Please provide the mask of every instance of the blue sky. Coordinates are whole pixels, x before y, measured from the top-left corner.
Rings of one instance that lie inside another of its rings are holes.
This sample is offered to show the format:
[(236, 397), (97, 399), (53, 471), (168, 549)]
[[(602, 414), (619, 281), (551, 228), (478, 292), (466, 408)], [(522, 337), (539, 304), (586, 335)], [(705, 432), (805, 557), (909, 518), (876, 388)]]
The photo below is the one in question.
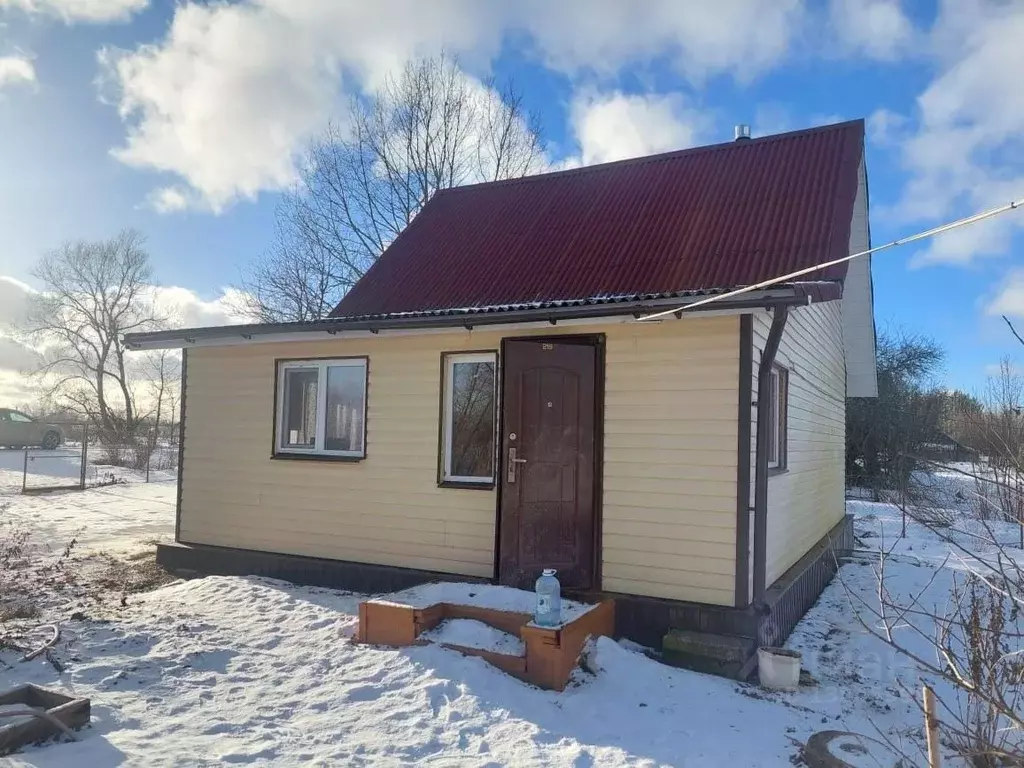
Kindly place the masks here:
[[(104, 237), (131, 225), (147, 234), (159, 283), (179, 287), (192, 316), (215, 321), (221, 295), (271, 240), (275, 202), (303, 146), (331, 118), (342, 118), (347, 97), (369, 91), (405, 59), (447, 48), (473, 77), (512, 79), (542, 123), (551, 161), (593, 162), (731, 139), (734, 123), (750, 123), (758, 135), (850, 118), (867, 118), (872, 235), (875, 244), (1024, 195), (1024, 106), (1015, 77), (1024, 66), (1024, 2), (900, 2), (896, 0), (719, 0), (715, 2), (580, 0), (477, 3), (473, 0), (346, 2), (342, 0), (249, 0), (216, 4), (146, 0), (0, 0), (0, 274), (31, 285), (30, 268), (41, 253), (67, 239)], [(932, 335), (948, 349), (946, 380), (950, 386), (977, 388), (1003, 355), (1024, 359), (997, 316), (1005, 312), (1024, 320), (1024, 270), (1020, 256), (1024, 211), (939, 243), (881, 253), (873, 262), (878, 327), (895, 326)]]

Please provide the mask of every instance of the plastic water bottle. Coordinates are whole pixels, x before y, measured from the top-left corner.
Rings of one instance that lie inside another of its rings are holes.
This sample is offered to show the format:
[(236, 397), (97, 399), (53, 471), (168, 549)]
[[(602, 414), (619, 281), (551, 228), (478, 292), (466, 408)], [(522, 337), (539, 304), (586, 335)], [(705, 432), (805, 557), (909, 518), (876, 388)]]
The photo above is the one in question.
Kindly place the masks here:
[(544, 569), (541, 576), (537, 580), (535, 585), (536, 597), (536, 607), (534, 617), (534, 623), (539, 626), (550, 627), (559, 626), (561, 622), (561, 611), (560, 584), (555, 575), (556, 569)]

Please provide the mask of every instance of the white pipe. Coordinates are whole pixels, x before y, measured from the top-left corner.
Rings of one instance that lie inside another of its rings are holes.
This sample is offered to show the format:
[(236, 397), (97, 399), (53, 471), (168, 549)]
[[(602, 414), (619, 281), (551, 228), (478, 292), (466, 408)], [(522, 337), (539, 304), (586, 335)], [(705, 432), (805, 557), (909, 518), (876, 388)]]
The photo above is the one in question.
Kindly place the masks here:
[(903, 238), (863, 251), (741, 288), (694, 302), (680, 307), (651, 314), (637, 319), (638, 322), (650, 321), (753, 291), (765, 288), (864, 256), (890, 248), (934, 236), (947, 231), (992, 217), (1017, 208), (1024, 205), (1024, 198), (1004, 205)]

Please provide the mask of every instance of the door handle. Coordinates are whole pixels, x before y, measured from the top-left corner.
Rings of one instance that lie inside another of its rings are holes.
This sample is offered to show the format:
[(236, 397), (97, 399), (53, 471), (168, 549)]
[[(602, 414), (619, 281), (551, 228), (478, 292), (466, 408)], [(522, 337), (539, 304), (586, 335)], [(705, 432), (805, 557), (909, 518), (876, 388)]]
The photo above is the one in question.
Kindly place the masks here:
[(517, 449), (511, 446), (508, 450), (508, 457), (507, 480), (510, 483), (516, 483), (516, 464), (527, 463), (527, 460), (522, 458), (517, 458)]

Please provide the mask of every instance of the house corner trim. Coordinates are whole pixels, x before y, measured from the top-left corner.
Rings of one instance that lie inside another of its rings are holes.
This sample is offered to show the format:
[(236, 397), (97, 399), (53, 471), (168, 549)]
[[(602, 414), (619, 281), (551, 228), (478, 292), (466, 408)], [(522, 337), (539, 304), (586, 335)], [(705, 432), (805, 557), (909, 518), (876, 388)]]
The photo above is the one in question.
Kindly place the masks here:
[(185, 441), (185, 428), (186, 406), (188, 349), (182, 349), (182, 355), (180, 385), (180, 405), (179, 418), (178, 473), (176, 495), (174, 541), (180, 542), (182, 506), (182, 497), (184, 474), (183, 470)]
[(768, 476), (768, 420), (770, 412), (765, 403), (765, 394), (769, 389), (769, 378), (788, 318), (789, 306), (780, 304), (774, 307), (772, 323), (760, 358), (758, 372), (758, 396), (755, 459), (753, 588), (754, 601), (763, 600), (766, 588), (767, 554)]

